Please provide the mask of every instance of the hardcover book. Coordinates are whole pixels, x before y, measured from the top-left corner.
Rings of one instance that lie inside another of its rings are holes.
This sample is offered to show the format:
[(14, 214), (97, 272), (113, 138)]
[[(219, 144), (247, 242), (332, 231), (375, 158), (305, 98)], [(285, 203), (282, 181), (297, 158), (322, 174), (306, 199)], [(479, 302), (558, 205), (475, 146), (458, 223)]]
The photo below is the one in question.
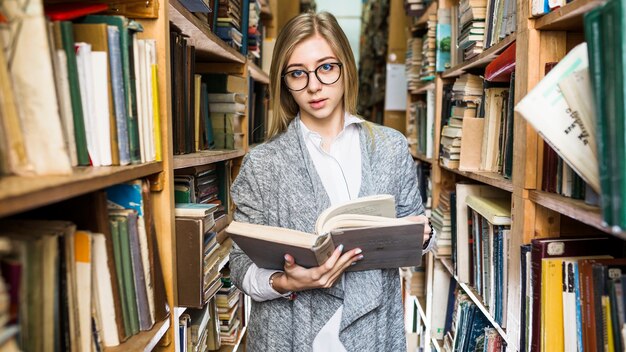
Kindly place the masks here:
[(322, 264), (332, 255), (336, 245), (343, 244), (346, 251), (356, 248), (362, 249), (365, 258), (347, 270), (356, 271), (421, 265), (421, 259), (424, 224), (404, 219), (395, 219), (395, 201), (392, 195), (375, 195), (354, 200), (328, 208), (318, 217), (315, 228), (315, 235), (290, 229), (233, 221), (226, 230), (234, 241), (252, 260), (260, 268), (279, 270), (283, 268), (285, 254), (291, 254), (298, 265), (306, 267), (316, 267)]

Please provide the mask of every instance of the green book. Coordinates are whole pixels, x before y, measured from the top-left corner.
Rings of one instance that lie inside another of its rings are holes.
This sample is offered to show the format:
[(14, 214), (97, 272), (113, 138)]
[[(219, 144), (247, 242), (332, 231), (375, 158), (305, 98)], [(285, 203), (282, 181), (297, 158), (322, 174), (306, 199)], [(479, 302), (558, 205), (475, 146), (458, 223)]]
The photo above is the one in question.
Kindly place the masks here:
[(116, 274), (119, 290), (119, 294), (122, 299), (121, 305), (122, 309), (123, 325), (125, 336), (131, 336), (132, 334), (130, 328), (130, 318), (127, 304), (126, 303), (125, 297), (123, 289), (124, 285), (122, 270), (121, 257), (122, 255), (121, 250), (119, 226), (121, 221), (119, 217), (110, 217), (109, 223), (113, 245), (113, 250)]
[(73, 28), (72, 22), (66, 21), (61, 21), (60, 26), (63, 46), (67, 59), (68, 77), (70, 85), (70, 94), (72, 107), (74, 126), (74, 132), (76, 147), (78, 165), (82, 166), (86, 166), (90, 165), (90, 161), (87, 146), (87, 141), (85, 129), (83, 109), (81, 97), (77, 63), (75, 54)]
[[(584, 25), (585, 37), (588, 47), (589, 66), (595, 102), (600, 102), (604, 100), (603, 80), (604, 72), (602, 62), (602, 58), (603, 48), (605, 44), (601, 29), (602, 18), (602, 7), (598, 7), (585, 14), (584, 19)], [(609, 151), (610, 145), (606, 140), (606, 134), (604, 121), (606, 118), (605, 110), (607, 105), (595, 103), (597, 144), (599, 167), (599, 176), (601, 187), (600, 201), (603, 215), (603, 222), (608, 225), (613, 223), (613, 213), (611, 205), (611, 187), (608, 163), (610, 159)]]
[(130, 155), (132, 164), (141, 162), (137, 104), (137, 95), (135, 81), (135, 73), (133, 63), (134, 58), (133, 47), (133, 38), (136, 32), (143, 32), (143, 27), (137, 21), (130, 20), (123, 16), (89, 15), (81, 22), (86, 23), (104, 23), (118, 27), (120, 35), (120, 44), (122, 63), (122, 70), (127, 113), (127, 126), (128, 130)]
[(137, 310), (135, 289), (131, 259), (130, 247), (129, 230), (131, 211), (122, 211), (126, 213), (125, 215), (116, 216), (119, 224), (119, 236), (120, 262), (122, 275), (123, 289), (123, 304), (125, 305), (128, 312), (128, 317), (130, 334), (127, 336), (131, 336), (139, 332), (138, 310)]

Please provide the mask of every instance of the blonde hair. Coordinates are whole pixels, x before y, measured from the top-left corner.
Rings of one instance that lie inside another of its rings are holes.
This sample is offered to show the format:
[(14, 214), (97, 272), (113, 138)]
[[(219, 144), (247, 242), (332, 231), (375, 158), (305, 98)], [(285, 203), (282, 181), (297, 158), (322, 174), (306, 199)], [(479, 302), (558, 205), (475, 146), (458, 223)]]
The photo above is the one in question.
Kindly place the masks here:
[(299, 111), (299, 107), (282, 80), (283, 71), (296, 46), (303, 41), (314, 36), (319, 35), (326, 40), (339, 61), (343, 64), (342, 80), (344, 85), (343, 106), (346, 112), (356, 115), (356, 110), (358, 91), (358, 76), (354, 57), (347, 38), (334, 16), (327, 12), (316, 13), (303, 13), (290, 20), (279, 33), (274, 48), (270, 72), (270, 92), (272, 103), (273, 116), (269, 116), (267, 140), (285, 131), (291, 121)]

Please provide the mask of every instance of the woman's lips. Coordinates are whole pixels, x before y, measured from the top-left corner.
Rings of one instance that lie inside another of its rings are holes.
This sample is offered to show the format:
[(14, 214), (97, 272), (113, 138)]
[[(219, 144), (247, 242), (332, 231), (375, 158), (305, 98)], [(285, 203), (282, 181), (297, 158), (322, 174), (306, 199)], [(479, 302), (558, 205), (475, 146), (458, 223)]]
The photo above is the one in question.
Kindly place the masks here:
[(318, 100), (313, 100), (309, 101), (309, 105), (314, 109), (320, 109), (324, 107), (326, 103), (327, 99), (316, 99)]

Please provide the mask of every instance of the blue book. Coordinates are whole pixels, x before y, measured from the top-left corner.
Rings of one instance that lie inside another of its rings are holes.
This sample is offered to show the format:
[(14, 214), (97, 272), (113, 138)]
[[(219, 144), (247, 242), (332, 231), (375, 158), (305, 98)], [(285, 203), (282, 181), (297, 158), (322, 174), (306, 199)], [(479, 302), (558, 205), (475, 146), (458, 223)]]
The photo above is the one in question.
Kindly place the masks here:
[[(576, 304), (576, 329), (578, 345), (578, 352), (583, 352), (583, 340), (582, 323), (582, 319), (581, 304)], [(580, 293), (580, 281), (578, 263), (573, 261), (573, 279), (575, 298), (575, 302), (581, 302)]]
[(109, 51), (111, 82), (113, 97), (115, 117), (117, 130), (118, 148), (119, 153), (120, 165), (127, 165), (131, 162), (130, 158), (129, 139), (127, 124), (127, 110), (125, 98), (125, 93), (123, 75), (119, 28), (116, 26), (108, 25), (107, 30), (109, 45)]
[(439, 9), (437, 15), (438, 22), (436, 28), (436, 72), (442, 72), (451, 67), (451, 34), (450, 13), (450, 9)]

